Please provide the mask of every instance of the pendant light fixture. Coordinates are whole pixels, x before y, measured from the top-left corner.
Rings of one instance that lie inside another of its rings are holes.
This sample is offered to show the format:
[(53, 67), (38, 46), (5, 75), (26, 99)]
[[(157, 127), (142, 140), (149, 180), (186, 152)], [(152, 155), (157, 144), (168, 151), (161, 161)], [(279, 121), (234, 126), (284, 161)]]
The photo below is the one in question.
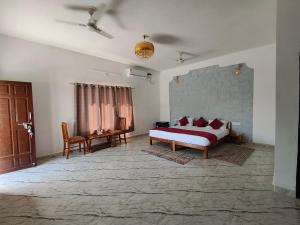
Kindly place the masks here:
[(151, 57), (154, 53), (154, 45), (150, 42), (146, 41), (146, 38), (150, 37), (147, 35), (143, 35), (144, 41), (138, 42), (135, 47), (135, 54), (139, 57), (143, 59), (147, 59)]

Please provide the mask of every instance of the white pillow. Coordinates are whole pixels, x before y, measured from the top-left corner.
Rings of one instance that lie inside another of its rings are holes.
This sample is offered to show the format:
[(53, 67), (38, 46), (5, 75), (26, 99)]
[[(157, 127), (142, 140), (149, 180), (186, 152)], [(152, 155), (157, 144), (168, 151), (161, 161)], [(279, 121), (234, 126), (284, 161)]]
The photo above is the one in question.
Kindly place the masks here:
[(187, 126), (193, 126), (193, 124), (194, 118), (191, 117), (187, 117), (189, 124), (188, 122)]
[[(227, 126), (229, 121), (223, 120), (220, 119), (220, 121), (224, 124), (218, 129), (227, 129)], [(209, 124), (214, 120), (209, 120), (208, 123)], [(211, 129), (213, 127), (211, 127), (208, 125)]]

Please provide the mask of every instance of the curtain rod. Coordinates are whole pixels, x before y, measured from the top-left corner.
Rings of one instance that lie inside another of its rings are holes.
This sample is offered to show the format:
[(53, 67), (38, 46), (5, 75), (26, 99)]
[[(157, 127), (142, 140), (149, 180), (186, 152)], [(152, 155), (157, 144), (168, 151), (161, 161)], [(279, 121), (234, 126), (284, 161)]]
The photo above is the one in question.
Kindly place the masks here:
[(87, 83), (72, 82), (68, 84), (75, 85), (88, 85), (97, 86), (110, 87), (114, 87), (119, 88), (124, 87), (122, 88), (127, 88), (136, 89), (133, 87), (127, 86), (117, 85), (103, 84)]

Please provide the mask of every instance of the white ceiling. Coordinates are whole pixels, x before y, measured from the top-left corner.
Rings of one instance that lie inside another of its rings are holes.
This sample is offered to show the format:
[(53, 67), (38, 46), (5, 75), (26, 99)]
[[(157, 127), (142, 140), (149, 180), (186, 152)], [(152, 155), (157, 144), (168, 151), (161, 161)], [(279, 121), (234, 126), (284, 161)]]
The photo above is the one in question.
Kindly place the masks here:
[[(276, 12), (276, 0), (119, 0), (119, 5), (114, 12), (118, 17), (119, 21), (107, 13), (97, 25), (101, 28), (116, 37), (111, 40), (80, 27), (57, 23), (54, 19), (59, 19), (85, 23), (89, 17), (88, 12), (75, 11), (65, 8), (67, 4), (90, 5), (98, 6), (101, 2), (109, 4), (110, 0), (0, 0), (0, 33), (6, 34), (28, 40), (89, 54), (123, 63), (143, 66), (158, 70), (162, 70), (177, 66), (176, 59), (176, 51), (178, 50), (190, 53), (195, 56), (185, 55), (190, 59), (184, 63), (190, 63), (250, 48), (261, 46), (275, 42)], [(155, 55), (150, 59), (145, 61), (136, 57), (133, 50), (135, 43), (141, 40), (143, 34), (150, 34), (155, 45)]]

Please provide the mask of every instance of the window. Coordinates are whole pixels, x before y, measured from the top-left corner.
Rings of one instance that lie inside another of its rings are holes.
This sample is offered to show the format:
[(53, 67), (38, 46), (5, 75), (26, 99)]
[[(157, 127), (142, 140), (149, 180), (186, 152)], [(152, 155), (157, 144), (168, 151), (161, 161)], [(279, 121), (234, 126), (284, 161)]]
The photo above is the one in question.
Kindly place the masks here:
[(126, 130), (129, 132), (134, 130), (134, 118), (133, 113), (132, 92), (132, 88), (128, 87), (104, 86), (98, 85), (80, 84), (75, 85), (76, 96), (76, 113), (77, 135), (86, 135), (94, 133), (98, 128), (102, 129), (106, 131), (111, 130), (116, 130), (119, 126), (119, 118), (126, 118)]

